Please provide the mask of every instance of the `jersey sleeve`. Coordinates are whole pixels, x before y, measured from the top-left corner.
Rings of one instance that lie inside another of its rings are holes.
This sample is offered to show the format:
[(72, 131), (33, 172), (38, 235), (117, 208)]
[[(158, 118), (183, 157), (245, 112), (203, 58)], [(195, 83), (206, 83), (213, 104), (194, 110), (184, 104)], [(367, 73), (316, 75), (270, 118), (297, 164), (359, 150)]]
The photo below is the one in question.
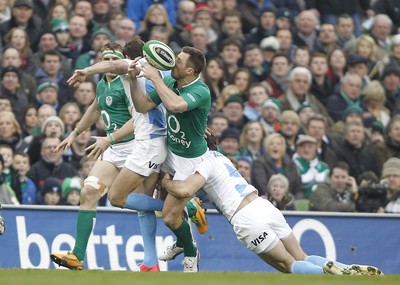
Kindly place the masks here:
[(204, 106), (209, 105), (210, 96), (210, 92), (205, 87), (201, 86), (194, 89), (193, 89), (189, 92), (182, 93), (181, 96), (186, 102), (188, 105), (188, 109), (187, 111), (193, 110), (201, 106)]
[[(153, 87), (154, 89), (150, 91), (148, 91), (148, 93), (152, 101), (157, 105), (161, 104), (162, 102), (162, 101), (159, 96), (153, 84)], [(171, 90), (174, 83), (174, 81), (172, 77), (170, 76), (167, 76), (163, 77), (163, 81)], [(146, 86), (146, 90), (147, 88), (149, 86)]]

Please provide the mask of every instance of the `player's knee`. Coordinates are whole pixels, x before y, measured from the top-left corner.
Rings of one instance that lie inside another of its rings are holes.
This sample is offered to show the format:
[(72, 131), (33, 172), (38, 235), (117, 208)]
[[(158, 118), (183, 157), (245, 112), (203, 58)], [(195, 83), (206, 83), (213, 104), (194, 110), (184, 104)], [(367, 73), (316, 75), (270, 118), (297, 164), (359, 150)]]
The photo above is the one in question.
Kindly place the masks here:
[(182, 221), (182, 219), (181, 215), (177, 215), (173, 212), (163, 212), (163, 220), (166, 226), (167, 226), (170, 228), (175, 229), (179, 227)]
[(125, 204), (125, 199), (120, 199), (122, 198), (118, 195), (112, 192), (109, 192), (107, 196), (108, 199), (111, 205), (115, 207), (123, 208)]
[(84, 181), (84, 185), (81, 191), (80, 195), (83, 202), (96, 200), (96, 202), (103, 196), (107, 193), (108, 189), (108, 188), (105, 183), (98, 179), (97, 177), (93, 176), (88, 176)]

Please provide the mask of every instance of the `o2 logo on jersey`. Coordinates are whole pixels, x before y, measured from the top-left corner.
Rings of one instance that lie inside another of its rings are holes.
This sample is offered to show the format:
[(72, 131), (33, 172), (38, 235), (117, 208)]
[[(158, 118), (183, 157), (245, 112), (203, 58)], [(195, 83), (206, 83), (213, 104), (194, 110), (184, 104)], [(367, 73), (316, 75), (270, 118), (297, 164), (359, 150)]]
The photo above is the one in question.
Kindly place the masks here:
[(170, 115), (168, 118), (168, 125), (171, 131), (175, 133), (178, 133), (180, 130), (180, 124), (176, 117), (174, 115)]

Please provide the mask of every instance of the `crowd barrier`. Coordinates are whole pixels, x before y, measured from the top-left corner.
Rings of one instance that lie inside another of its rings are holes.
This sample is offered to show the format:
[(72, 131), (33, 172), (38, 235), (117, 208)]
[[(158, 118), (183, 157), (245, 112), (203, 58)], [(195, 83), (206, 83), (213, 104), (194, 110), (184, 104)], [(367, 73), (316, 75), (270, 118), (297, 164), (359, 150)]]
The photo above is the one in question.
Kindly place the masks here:
[[(347, 263), (372, 264), (379, 267), (387, 274), (400, 274), (400, 215), (327, 213), (323, 212), (284, 212), (286, 218), (307, 254), (316, 254)], [(52, 206), (3, 206), (3, 215), (6, 221), (6, 233), (0, 237), (0, 268), (28, 268), (53, 269), (57, 267), (49, 258), (50, 253), (70, 250), (74, 244), (78, 207)], [(143, 258), (143, 249), (137, 214), (130, 211), (100, 207), (97, 214), (96, 225), (88, 245), (85, 265), (85, 269), (124, 270), (136, 270)], [(262, 262), (256, 255), (248, 251), (237, 239), (229, 222), (219, 213), (208, 213), (209, 229), (204, 235), (199, 235), (194, 227), (193, 231), (201, 254), (200, 271), (237, 271), (260, 272), (276, 272), (276, 270)], [(174, 241), (174, 235), (163, 223), (162, 219), (158, 219), (158, 225), (156, 242), (159, 254), (168, 245)], [(183, 266), (179, 263), (182, 259), (179, 255), (175, 260), (167, 263), (160, 261), (161, 271), (181, 271)]]

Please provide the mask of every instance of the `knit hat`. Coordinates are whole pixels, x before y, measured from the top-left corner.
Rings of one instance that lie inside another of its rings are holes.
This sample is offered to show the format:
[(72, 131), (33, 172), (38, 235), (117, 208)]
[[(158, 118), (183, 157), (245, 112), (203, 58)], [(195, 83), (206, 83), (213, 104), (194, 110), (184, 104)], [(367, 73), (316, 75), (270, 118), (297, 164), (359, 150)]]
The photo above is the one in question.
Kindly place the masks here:
[(368, 63), (368, 59), (360, 55), (354, 55), (350, 56), (350, 57), (348, 61), (348, 66), (351, 66), (361, 63), (367, 64)]
[(224, 129), (221, 134), (219, 138), (219, 142), (222, 142), (224, 139), (229, 138), (234, 138), (238, 140), (239, 142), (240, 136), (240, 131), (235, 128), (227, 127), (229, 128)]
[(16, 73), (19, 78), (20, 76), (20, 69), (18, 67), (12, 66), (6, 66), (8, 67), (4, 67), (1, 71), (1, 79), (3, 79), (3, 78), (7, 72), (12, 72)]
[(61, 133), (64, 134), (65, 130), (65, 128), (64, 124), (61, 119), (57, 116), (50, 116), (44, 121), (41, 127), (41, 133), (44, 133), (46, 128), (49, 123), (54, 122), (58, 123), (60, 125), (61, 129)]
[(277, 38), (273, 36), (271, 36), (264, 38), (260, 43), (260, 47), (262, 50), (271, 51), (277, 52), (279, 50), (280, 46), (280, 44)]
[(82, 179), (78, 177), (74, 177), (72, 178), (66, 178), (62, 184), (62, 198), (67, 198), (70, 193), (74, 191), (76, 191), (79, 193), (80, 193), (82, 186)]
[(56, 192), (60, 194), (61, 196), (61, 185), (58, 179), (54, 177), (50, 177), (46, 178), (42, 187), (42, 191), (41, 192), (43, 197), (46, 193)]
[(232, 95), (225, 100), (224, 105), (225, 106), (230, 103), (234, 102), (239, 103), (244, 107), (244, 101), (242, 96), (240, 95), (235, 95), (237, 94), (233, 95)]
[(299, 107), (297, 111), (298, 114), (300, 114), (300, 112), (306, 108), (311, 108), (315, 111), (314, 105), (311, 104), (307, 102), (303, 102)]
[(56, 33), (58, 32), (62, 32), (69, 31), (70, 29), (69, 23), (67, 20), (58, 18), (53, 18), (51, 22), (51, 28), (52, 32)]
[(280, 101), (276, 98), (270, 98), (266, 100), (262, 105), (262, 109), (267, 108), (265, 107), (271, 106), (276, 109), (280, 114), (281, 110), (281, 105)]
[(243, 161), (249, 164), (250, 165), (252, 165), (252, 163), (251, 159), (247, 156), (242, 156), (238, 158), (237, 161), (237, 162), (242, 161)]
[(371, 127), (371, 132), (378, 132), (383, 135), (384, 133), (384, 129), (385, 129), (383, 125), (380, 121), (377, 121), (373, 122), (373, 123)]
[(47, 88), (51, 87), (52, 88), (56, 89), (57, 93), (59, 89), (59, 88), (58, 84), (56, 82), (50, 81), (44, 81), (38, 85), (37, 89), (37, 93), (40, 93)]
[(91, 37), (92, 42), (96, 36), (101, 34), (106, 35), (111, 41), (112, 37), (112, 34), (110, 30), (106, 28), (102, 27), (94, 31)]
[(355, 105), (351, 105), (347, 107), (344, 111), (343, 115), (343, 119), (347, 117), (348, 115), (356, 113), (355, 114), (363, 115), (362, 114), (362, 109), (359, 107)]
[(400, 159), (396, 157), (390, 157), (383, 165), (383, 169), (382, 176), (385, 177), (391, 175), (395, 175), (400, 176)]
[(399, 77), (400, 77), (400, 66), (396, 64), (389, 64), (384, 68), (382, 76), (382, 80), (387, 76), (394, 74), (395, 75)]
[(194, 20), (198, 15), (199, 14), (203, 12), (206, 12), (210, 14), (211, 14), (211, 10), (208, 4), (201, 4), (197, 5), (194, 11), (193, 18)]
[(290, 9), (284, 8), (278, 8), (276, 12), (276, 18), (286, 18), (292, 23), (294, 20), (294, 16)]
[(299, 137), (296, 142), (296, 146), (297, 146), (301, 145), (305, 143), (310, 143), (317, 144), (317, 140), (313, 137), (308, 135), (303, 135), (299, 136)]
[(14, 7), (12, 8), (25, 6), (31, 9), (33, 9), (33, 4), (31, 0), (16, 0), (13, 6)]

